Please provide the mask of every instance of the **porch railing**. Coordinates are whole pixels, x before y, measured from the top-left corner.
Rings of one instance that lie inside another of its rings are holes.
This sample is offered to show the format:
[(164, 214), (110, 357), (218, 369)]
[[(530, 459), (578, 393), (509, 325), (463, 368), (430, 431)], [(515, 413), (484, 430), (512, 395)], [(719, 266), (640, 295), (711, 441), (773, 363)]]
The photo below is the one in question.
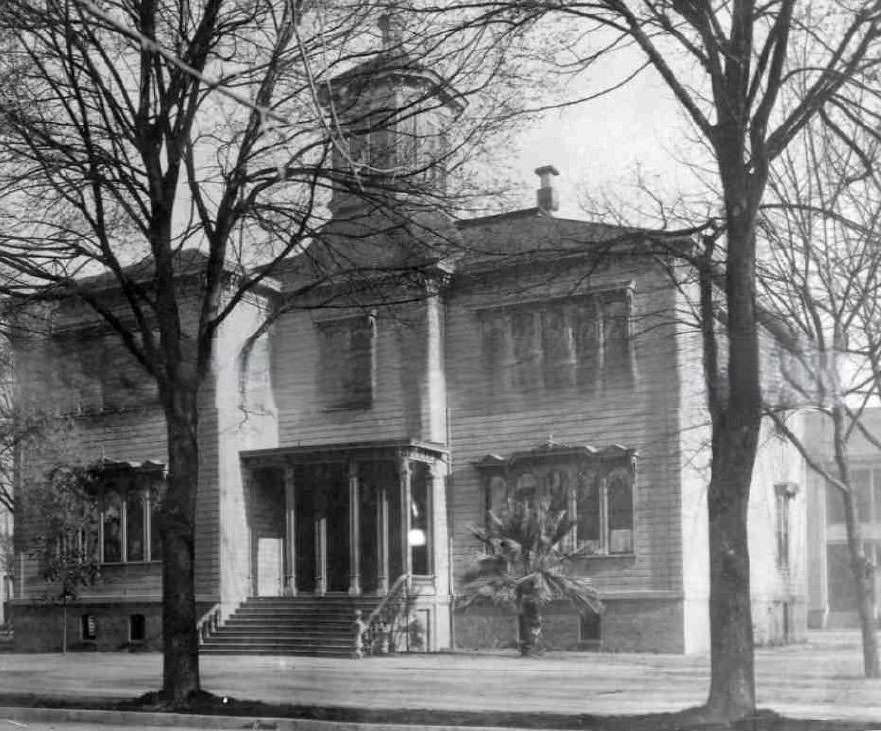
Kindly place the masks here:
[(397, 652), (408, 652), (410, 648), (409, 621), (411, 599), (410, 590), (410, 574), (405, 573), (397, 578), (386, 595), (365, 621), (361, 622), (356, 618), (356, 625), (359, 631), (356, 637), (355, 656), (386, 654)]
[(202, 645), (212, 634), (218, 630), (220, 625), (221, 607), (220, 603), (216, 603), (208, 610), (207, 610), (197, 622), (196, 627), (199, 645)]

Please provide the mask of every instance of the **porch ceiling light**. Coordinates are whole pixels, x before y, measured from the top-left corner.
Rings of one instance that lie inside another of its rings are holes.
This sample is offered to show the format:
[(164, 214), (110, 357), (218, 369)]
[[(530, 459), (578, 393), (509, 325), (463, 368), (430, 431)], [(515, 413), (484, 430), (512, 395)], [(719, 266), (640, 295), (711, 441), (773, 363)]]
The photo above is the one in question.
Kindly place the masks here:
[(426, 532), (422, 529), (415, 528), (408, 531), (408, 542), (410, 546), (426, 546)]

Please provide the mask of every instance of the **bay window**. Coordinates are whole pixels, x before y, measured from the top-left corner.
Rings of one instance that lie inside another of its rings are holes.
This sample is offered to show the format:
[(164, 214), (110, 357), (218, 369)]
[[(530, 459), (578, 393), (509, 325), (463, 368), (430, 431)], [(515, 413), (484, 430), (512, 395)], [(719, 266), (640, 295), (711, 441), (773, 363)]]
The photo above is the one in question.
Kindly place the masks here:
[(534, 509), (540, 507), (554, 513), (564, 513), (574, 526), (560, 544), (561, 550), (588, 555), (629, 555), (635, 552), (634, 527), (635, 451), (616, 446), (601, 450), (548, 443), (528, 452), (519, 452), (506, 460), (490, 454), (475, 465), (483, 477), (485, 510), (497, 516), (507, 503), (517, 502)]
[(103, 484), (100, 497), (101, 513), (99, 524), (100, 536), (99, 542), (101, 563), (131, 563), (161, 560), (161, 543), (159, 538), (157, 512), (159, 501), (159, 481), (157, 476), (132, 473), (108, 478)]

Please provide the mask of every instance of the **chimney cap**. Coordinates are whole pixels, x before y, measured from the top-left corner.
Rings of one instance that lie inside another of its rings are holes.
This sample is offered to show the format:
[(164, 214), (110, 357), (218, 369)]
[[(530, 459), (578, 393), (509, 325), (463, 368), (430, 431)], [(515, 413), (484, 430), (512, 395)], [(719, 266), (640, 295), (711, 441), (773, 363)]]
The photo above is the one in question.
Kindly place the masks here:
[(552, 165), (545, 165), (539, 167), (535, 169), (534, 173), (538, 176), (544, 178), (551, 175), (555, 176), (559, 176), (559, 171)]

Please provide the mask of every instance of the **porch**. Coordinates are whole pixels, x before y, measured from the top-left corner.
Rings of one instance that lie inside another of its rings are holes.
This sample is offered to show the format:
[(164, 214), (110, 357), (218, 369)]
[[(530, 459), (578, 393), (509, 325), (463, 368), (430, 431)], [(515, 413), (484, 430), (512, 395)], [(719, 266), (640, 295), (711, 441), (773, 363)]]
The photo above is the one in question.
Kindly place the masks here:
[[(440, 445), (409, 442), (354, 443), (241, 452), (249, 542), (249, 598), (374, 600), (375, 605), (405, 576), (408, 595), (412, 597), (408, 611), (422, 627), (427, 641), (423, 649), (434, 650), (449, 646), (449, 620), (450, 592), (446, 495), (447, 458)], [(302, 617), (300, 625), (315, 624), (317, 617)]]

